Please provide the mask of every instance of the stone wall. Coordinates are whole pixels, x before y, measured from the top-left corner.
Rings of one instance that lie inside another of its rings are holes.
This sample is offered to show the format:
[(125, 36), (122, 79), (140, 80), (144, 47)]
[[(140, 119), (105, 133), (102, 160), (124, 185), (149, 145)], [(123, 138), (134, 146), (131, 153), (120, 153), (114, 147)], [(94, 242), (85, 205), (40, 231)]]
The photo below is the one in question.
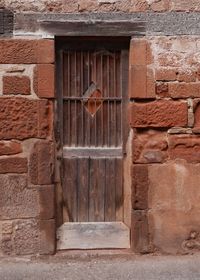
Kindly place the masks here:
[(42, 12), (61, 12), (65, 13), (86, 12), (120, 12), (142, 12), (151, 11), (155, 12), (174, 11), (200, 11), (200, 5), (199, 0), (142, 0), (1, 0), (0, 7), (6, 7), (15, 11)]
[(132, 171), (133, 183), (132, 201), (133, 205), (132, 222), (132, 234), (134, 249), (140, 252), (158, 251), (168, 253), (187, 253), (199, 250), (200, 221), (198, 217), (200, 209), (200, 191), (199, 187), (200, 173), (200, 125), (199, 116), (200, 79), (199, 72), (200, 54), (199, 50), (200, 38), (183, 36), (181, 37), (154, 37), (143, 39), (133, 39), (131, 43), (130, 70), (130, 97), (132, 101), (130, 105), (130, 123), (134, 130), (133, 149), (133, 167)]
[(55, 245), (54, 184), (54, 152), (53, 129), (53, 105), (52, 100), (54, 97), (54, 42), (49, 40), (0, 39), (0, 44), (0, 159), (0, 254), (22, 255), (38, 253), (45, 254), (50, 254), (54, 252)]
[[(14, 12), (14, 37), (4, 37), (0, 38), (0, 190), (0, 255), (51, 254), (55, 252), (55, 186), (54, 169), (55, 157), (54, 153), (55, 143), (53, 132), (55, 115), (54, 110), (54, 70), (54, 40), (51, 33), (52, 40), (42, 39), (46, 34), (41, 28), (39, 19), (56, 19), (60, 13), (80, 13), (71, 18), (71, 23), (80, 16), (84, 18), (84, 12), (99, 12), (89, 15), (88, 21), (92, 23), (96, 15), (101, 22), (101, 12), (131, 12), (127, 16), (127, 21), (134, 13), (134, 20), (138, 17), (143, 23), (147, 18), (146, 31), (141, 38), (132, 37), (130, 48), (129, 81), (129, 123), (133, 133), (132, 154), (132, 224), (131, 233), (133, 251), (141, 253), (157, 252), (174, 254), (200, 251), (200, 192), (199, 187), (200, 175), (200, 44), (199, 17), (200, 5), (199, 0), (62, 0), (55, 1), (51, 0), (2, 0), (0, 4), (0, 8), (6, 8)], [(110, 13), (115, 19), (123, 17), (121, 13)], [(62, 15), (66, 20), (70, 15)]]

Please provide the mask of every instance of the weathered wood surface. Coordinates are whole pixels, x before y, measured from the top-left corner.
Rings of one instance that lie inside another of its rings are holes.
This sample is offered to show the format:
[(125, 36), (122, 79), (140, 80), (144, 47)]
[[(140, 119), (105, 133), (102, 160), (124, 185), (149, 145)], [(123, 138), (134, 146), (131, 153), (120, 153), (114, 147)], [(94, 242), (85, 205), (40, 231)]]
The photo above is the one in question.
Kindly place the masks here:
[(97, 158), (108, 157), (121, 157), (123, 156), (123, 152), (121, 147), (117, 148), (95, 148), (88, 148), (76, 147), (78, 148), (70, 147), (64, 147), (63, 150), (63, 157), (71, 158), (78, 157), (93, 157)]
[(78, 173), (78, 202), (77, 200), (78, 208), (78, 221), (87, 222), (89, 213), (88, 211), (89, 199), (89, 182), (90, 176), (88, 171), (90, 162), (89, 161), (86, 157), (79, 162), (77, 173)]
[[(126, 139), (125, 127), (127, 126), (127, 120), (123, 118), (123, 108), (127, 95), (126, 67), (128, 68), (128, 56), (124, 56), (124, 51), (113, 49), (118, 47), (116, 38), (107, 40), (105, 37), (100, 39), (91, 38), (83, 40), (72, 38), (63, 41), (63, 86), (61, 99), (63, 100), (63, 114), (61, 117), (63, 121), (63, 185), (62, 183), (63, 191), (64, 205), (69, 213), (68, 216), (70, 222), (104, 222), (123, 221), (123, 143)], [(119, 46), (126, 46), (127, 39), (123, 40), (119, 38)], [(80, 48), (79, 50), (73, 50), (73, 46)]]
[(144, 35), (145, 29), (145, 20), (141, 21), (136, 18), (132, 19), (119, 13), (116, 15), (112, 13), (107, 14), (105, 13), (100, 14), (96, 13), (80, 14), (81, 13), (73, 14), (59, 14), (51, 13), (47, 14), (35, 13), (23, 14), (18, 13), (15, 17), (15, 33), (26, 32), (37, 32), (46, 33), (59, 36), (121, 36)]
[(62, 183), (64, 204), (68, 215), (68, 220), (71, 221), (77, 221), (78, 215), (78, 208), (77, 204), (78, 198), (78, 187), (77, 182), (78, 184), (77, 167), (78, 161), (75, 157), (74, 159), (67, 160), (63, 160), (63, 181)]
[(130, 230), (126, 225), (121, 222), (117, 222), (113, 223), (109, 222), (110, 223), (66, 223), (61, 226), (57, 231), (57, 250), (70, 249), (117, 249), (130, 248)]
[(104, 221), (104, 215), (105, 217), (104, 209), (105, 197), (104, 193), (105, 185), (106, 185), (104, 180), (105, 174), (105, 160), (99, 159), (90, 159), (90, 167), (89, 171), (90, 175), (89, 196), (89, 221), (96, 221), (96, 222), (100, 221), (100, 222)]
[(56, 21), (40, 21), (40, 28), (50, 34), (58, 36), (114, 36), (126, 36), (139, 35), (143, 35), (145, 30), (145, 26), (144, 22), (116, 21), (100, 21), (96, 20), (96, 21), (68, 21), (64, 22)]
[[(113, 36), (119, 36), (123, 31), (123, 35), (127, 36), (142, 35), (153, 35), (157, 36), (166, 35), (200, 35), (200, 12), (164, 12), (158, 13), (152, 12), (146, 13), (80, 13), (70, 14), (48, 13), (21, 13), (15, 14), (15, 34), (22, 34), (32, 32), (36, 32), (41, 35), (48, 34), (48, 26), (53, 33), (52, 26), (54, 22), (62, 22), (62, 32), (64, 31), (66, 35), (78, 36), (87, 32), (86, 36), (88, 36), (87, 30), (81, 23), (82, 21), (85, 26), (90, 23), (90, 26), (95, 26), (95, 20), (100, 27), (101, 23), (109, 21), (118, 22), (118, 27), (121, 22), (121, 27), (117, 29), (113, 28), (115, 32), (110, 35)], [(101, 27), (101, 34), (105, 35), (106, 29), (107, 27), (105, 23), (104, 28)], [(94, 27), (90, 27), (89, 31), (91, 32), (92, 28), (94, 32), (91, 34), (94, 36), (98, 35)], [(71, 28), (71, 30), (63, 30), (66, 21), (67, 23), (66, 27)], [(126, 28), (126, 22), (128, 22), (129, 29)], [(130, 30), (131, 23), (133, 30)], [(140, 27), (138, 30), (137, 23)], [(42, 24), (44, 28), (41, 28)]]
[(93, 158), (87, 157), (83, 158), (75, 157), (73, 158), (64, 158), (63, 161), (63, 196), (65, 208), (68, 213), (68, 220), (71, 222), (84, 222), (123, 221), (123, 158)]
[(3, 37), (12, 35), (13, 29), (13, 13), (5, 9), (0, 9), (0, 37), (2, 37), (3, 35)]
[[(80, 51), (66, 50), (63, 57), (64, 61), (63, 90), (63, 125), (64, 145), (74, 147), (120, 147), (122, 144), (122, 124), (121, 120), (122, 116), (122, 94), (127, 92), (122, 83), (123, 59), (120, 51), (111, 50), (117, 46), (116, 41), (110, 42), (111, 49), (103, 49), (109, 44), (98, 40), (77, 40), (69, 39), (66, 43), (66, 49), (73, 46), (78, 48), (93, 46), (94, 50)], [(122, 41), (119, 42), (121, 46)]]

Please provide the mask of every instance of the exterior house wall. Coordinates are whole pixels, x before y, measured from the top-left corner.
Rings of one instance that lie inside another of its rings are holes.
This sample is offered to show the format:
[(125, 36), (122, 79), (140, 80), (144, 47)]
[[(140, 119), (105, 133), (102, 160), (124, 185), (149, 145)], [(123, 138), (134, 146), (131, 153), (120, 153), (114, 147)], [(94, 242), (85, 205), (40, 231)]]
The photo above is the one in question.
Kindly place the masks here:
[[(200, 192), (199, 188), (200, 172), (200, 36), (196, 30), (194, 35), (174, 31), (174, 35), (158, 34), (147, 34), (139, 38), (133, 37), (130, 44), (129, 79), (129, 123), (133, 132), (132, 153), (132, 221), (131, 236), (133, 252), (145, 253), (152, 252), (169, 253), (173, 254), (199, 251), (200, 216)], [(14, 36), (5, 36), (0, 38), (0, 191), (0, 255), (51, 254), (55, 252), (55, 231), (56, 225), (55, 204), (55, 178), (54, 174), (55, 156), (54, 122), (55, 116), (54, 107), (55, 101), (54, 68), (55, 60), (54, 39), (43, 39), (38, 32), (23, 33), (21, 29), (20, 35), (14, 32)], [(174, 12), (200, 12), (199, 1), (152, 0), (102, 1), (65, 0), (53, 1), (3, 0), (0, 6), (14, 12), (14, 29), (21, 22), (16, 20), (19, 14), (25, 12), (69, 13), (94, 12), (128, 12), (133, 13), (162, 12), (164, 17), (167, 11)]]
[(155, 12), (174, 11), (200, 11), (200, 5), (198, 0), (191, 0), (193, 1), (185, 0), (57, 0), (59, 1), (53, 0), (33, 0), (29, 1), (25, 0), (1, 0), (0, 6), (8, 8), (18, 12), (24, 11), (31, 12), (60, 12), (65, 13), (88, 12), (142, 12), (151, 11)]
[(130, 68), (130, 96), (133, 101), (130, 105), (130, 123), (134, 130), (133, 149), (133, 163), (132, 176), (133, 180), (132, 199), (133, 211), (132, 215), (133, 241), (136, 250), (140, 252), (158, 251), (168, 253), (184, 253), (199, 250), (199, 221), (198, 217), (199, 205), (199, 99), (200, 90), (199, 73), (199, 37), (184, 36), (174, 37), (159, 37), (141, 39), (133, 39), (131, 43)]
[(55, 245), (54, 184), (53, 186), (54, 160), (53, 116), (54, 80), (54, 42), (47, 40), (5, 39), (0, 39), (0, 46), (0, 121), (0, 190), (1, 194), (0, 205), (0, 250), (1, 254), (6, 254), (21, 255), (38, 253), (49, 254), (54, 252)]

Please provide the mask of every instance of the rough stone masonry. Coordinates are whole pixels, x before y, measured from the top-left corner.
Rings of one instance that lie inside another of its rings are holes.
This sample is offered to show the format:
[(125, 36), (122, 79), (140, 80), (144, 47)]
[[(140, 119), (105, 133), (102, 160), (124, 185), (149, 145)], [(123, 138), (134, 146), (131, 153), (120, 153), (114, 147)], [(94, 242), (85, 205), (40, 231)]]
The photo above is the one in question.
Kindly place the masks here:
[(200, 0), (39, 0), (0, 0), (0, 179), (0, 255), (53, 254), (56, 249), (55, 174), (55, 140), (54, 136), (55, 122), (55, 97), (54, 66), (55, 62), (54, 37), (46, 32), (41, 31), (39, 20), (63, 17), (74, 19), (92, 17), (104, 18), (108, 14), (110, 20), (124, 18), (146, 21), (146, 29), (143, 35), (133, 35), (130, 44), (129, 75), (129, 125), (133, 132), (132, 153), (132, 222), (131, 235), (133, 252), (143, 253), (156, 252), (173, 254), (200, 251), (200, 47)]

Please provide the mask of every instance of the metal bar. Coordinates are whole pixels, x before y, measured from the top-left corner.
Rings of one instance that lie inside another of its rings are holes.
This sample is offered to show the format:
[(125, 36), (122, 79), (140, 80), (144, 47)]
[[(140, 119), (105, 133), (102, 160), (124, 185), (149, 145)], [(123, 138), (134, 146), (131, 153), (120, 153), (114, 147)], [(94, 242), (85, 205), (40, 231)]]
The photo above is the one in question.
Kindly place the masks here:
[[(108, 102), (107, 106), (108, 114), (107, 119), (108, 117), (107, 125), (108, 123), (107, 129), (108, 133), (107, 137), (108, 137), (107, 141), (107, 145), (109, 146), (110, 140), (110, 122), (109, 115), (110, 111), (109, 113), (110, 103), (108, 99)], [(109, 89), (109, 56), (107, 56), (107, 97), (111, 96), (110, 95), (109, 92), (110, 94)]]
[(67, 111), (68, 123), (68, 127), (67, 125), (68, 131), (67, 130), (68, 138), (68, 145), (72, 144), (71, 143), (71, 132), (70, 134), (71, 130), (71, 112), (70, 107), (71, 109), (71, 103), (69, 99), (67, 105), (67, 109), (68, 113)]
[[(114, 132), (115, 130), (114, 139), (114, 145), (117, 146), (117, 114), (116, 105), (116, 101), (114, 101), (114, 110), (115, 122), (114, 126), (115, 124)], [(114, 94), (115, 98), (117, 96), (116, 85), (116, 52), (114, 52), (114, 82), (113, 80), (114, 86)]]
[[(103, 120), (104, 119), (103, 116), (104, 107), (103, 109), (104, 104), (102, 104), (101, 111), (101, 143), (103, 147), (104, 142), (103, 144), (104, 140), (104, 129)], [(101, 53), (101, 66), (100, 64), (101, 70), (101, 77), (100, 81), (101, 81), (100, 83), (102, 95), (104, 95), (103, 88), (103, 58)], [(103, 98), (104, 100), (104, 97)]]
[(116, 106), (117, 108), (116, 101), (114, 101), (114, 108), (115, 122), (115, 130), (114, 128), (115, 132), (115, 148), (117, 145), (117, 127), (118, 129), (117, 122), (117, 110)]
[(116, 52), (114, 52), (114, 77), (113, 81), (114, 80), (113, 82), (114, 84), (113, 83), (114, 93), (115, 98), (117, 96), (116, 89)]
[[(123, 112), (123, 99), (121, 103), (120, 117), (120, 121), (121, 135), (121, 141), (120, 145), (122, 143), (124, 146), (123, 139), (123, 124), (122, 120)], [(123, 62), (124, 62), (123, 59), (122, 53), (121, 51), (120, 60), (120, 72), (122, 77), (124, 76), (122, 76), (123, 74), (123, 65), (124, 67)], [(123, 81), (121, 80), (120, 88), (121, 96), (122, 97), (124, 93), (123, 92), (124, 88), (123, 87)]]
[[(81, 70), (80, 68), (81, 73), (80, 77), (81, 87), (81, 93), (83, 93), (83, 78), (84, 80), (83, 73), (83, 53), (81, 50), (81, 59), (80, 66)], [(82, 135), (82, 144), (84, 144), (84, 110), (83, 105), (82, 103), (81, 109), (82, 111), (81, 115), (81, 119)]]
[[(75, 99), (75, 140), (74, 145), (77, 146), (78, 144), (78, 140), (77, 125), (77, 102)], [(75, 76), (75, 94), (77, 97), (77, 68), (76, 70), (77, 66), (77, 59), (76, 50), (74, 53), (75, 58), (74, 56), (74, 65), (75, 63), (74, 71), (75, 73), (74, 72)]]
[[(87, 80), (88, 78), (87, 84), (88, 82), (88, 88), (90, 84), (90, 53), (88, 50), (87, 55), (87, 59), (88, 71), (88, 75)], [(90, 130), (90, 117), (88, 113), (88, 119), (87, 117), (88, 122), (88, 126), (87, 130), (88, 134), (87, 133), (88, 137), (87, 140), (87, 144), (89, 147), (91, 143)]]
[(106, 194), (106, 159), (105, 157), (104, 162), (105, 167), (103, 168), (105, 168), (104, 179), (104, 190), (103, 188), (104, 196), (104, 223), (106, 219), (105, 220), (106, 216), (105, 218), (106, 206), (105, 208), (106, 204), (105, 202)]
[[(98, 145), (97, 144), (97, 114), (95, 114), (94, 119), (95, 117), (94, 121), (95, 123), (94, 136), (95, 134), (94, 141), (94, 146)], [(95, 81), (97, 84), (97, 67), (96, 54), (94, 57), (94, 71)], [(97, 104), (97, 100), (95, 96), (95, 110), (96, 112)]]
[[(67, 58), (68, 56), (67, 63), (67, 72), (68, 70), (67, 75), (67, 95), (70, 96), (70, 55), (68, 51), (67, 54)], [(67, 113), (68, 117), (68, 127), (67, 125), (68, 129), (67, 133), (68, 135), (68, 142), (69, 146), (71, 144), (70, 141), (70, 128), (71, 118), (70, 120), (71, 115), (70, 104), (70, 100), (68, 100), (68, 107), (67, 105), (68, 115)], [(63, 99), (65, 100), (64, 97)]]
[[(122, 101), (122, 97), (96, 97), (96, 100), (102, 100), (103, 98), (103, 101), (120, 101), (118, 102)], [(70, 96), (66, 96), (68, 97), (63, 97), (63, 100), (80, 100), (87, 101), (88, 99), (88, 97), (80, 97)]]
[(68, 94), (66, 95), (70, 96), (70, 79), (71, 81), (70, 76), (71, 72), (70, 71), (70, 55), (69, 51), (67, 52), (68, 58), (68, 63), (67, 67), (68, 71), (68, 87), (67, 92)]

